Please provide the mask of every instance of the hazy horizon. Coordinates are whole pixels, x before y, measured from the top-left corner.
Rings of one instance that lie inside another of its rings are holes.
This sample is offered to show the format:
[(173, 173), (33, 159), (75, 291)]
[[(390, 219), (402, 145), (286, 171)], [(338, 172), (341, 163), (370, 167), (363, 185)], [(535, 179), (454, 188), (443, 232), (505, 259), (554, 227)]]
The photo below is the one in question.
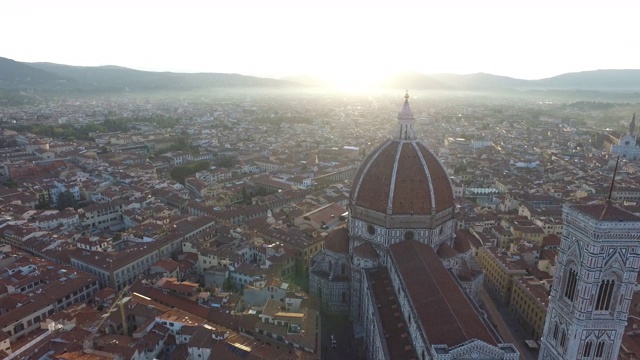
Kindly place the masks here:
[(252, 0), (236, 3), (217, 1), (212, 3), (156, 1), (125, 2), (121, 1), (24, 1), (8, 0), (0, 4), (0, 29), (4, 34), (2, 56), (21, 62), (46, 62), (79, 66), (112, 65), (147, 71), (196, 73), (201, 72), (232, 73), (271, 78), (294, 76), (315, 76), (338, 85), (355, 86), (371, 84), (393, 74), (415, 71), (426, 74), (444, 73), (461, 74), (486, 73), (528, 80), (548, 78), (564, 73), (603, 69), (635, 69), (640, 53), (634, 43), (637, 4), (620, 1), (604, 3), (583, 1), (578, 6), (548, 1), (493, 1), (478, 3), (467, 0), (400, 4), (384, 1), (320, 2), (274, 1), (267, 3)]

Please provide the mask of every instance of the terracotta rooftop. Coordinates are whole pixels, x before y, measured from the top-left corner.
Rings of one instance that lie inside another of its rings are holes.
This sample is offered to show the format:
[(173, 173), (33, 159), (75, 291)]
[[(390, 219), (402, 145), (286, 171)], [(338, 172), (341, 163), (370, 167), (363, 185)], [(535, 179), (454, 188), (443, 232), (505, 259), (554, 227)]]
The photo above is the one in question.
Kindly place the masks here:
[(374, 247), (371, 243), (367, 241), (362, 244), (359, 245), (353, 249), (353, 255), (360, 258), (367, 259), (377, 259), (379, 256), (378, 252), (376, 251)]
[(529, 296), (536, 299), (540, 306), (544, 308), (548, 308), (549, 299), (549, 295), (543, 283), (536, 278), (526, 277), (513, 278), (515, 282), (519, 283), (522, 288), (525, 289)]
[(391, 359), (417, 359), (408, 330), (408, 327), (402, 314), (399, 301), (394, 290), (389, 274), (386, 268), (367, 271), (366, 273), (371, 289), (371, 293), (375, 299), (376, 303), (374, 307), (377, 311), (381, 324), (381, 329), (388, 352)]
[(325, 239), (325, 244), (324, 242), (325, 249), (331, 251), (335, 253), (340, 253), (347, 254), (349, 251), (349, 237), (347, 228), (342, 228), (331, 231)]
[(559, 246), (561, 241), (560, 237), (558, 235), (552, 234), (551, 234), (544, 236), (542, 244), (542, 248), (545, 248), (551, 246)]
[(525, 274), (526, 272), (527, 265), (519, 254), (510, 252), (503, 249), (498, 248), (494, 246), (485, 246), (483, 249), (487, 251), (490, 255), (492, 259), (496, 262), (502, 267), (504, 271), (510, 274)]
[(629, 221), (640, 222), (640, 218), (636, 215), (610, 203), (603, 204), (598, 204), (576, 205), (570, 207), (598, 220), (618, 222)]
[(319, 223), (328, 224), (337, 221), (346, 211), (346, 209), (338, 204), (332, 203), (313, 210), (303, 215), (305, 217), (307, 217), (312, 221)]
[(397, 269), (400, 277), (426, 336), (430, 344), (444, 344), (450, 347), (458, 345), (472, 339), (477, 339), (496, 346), (497, 341), (481, 318), (470, 301), (464, 294), (433, 249), (428, 245), (410, 240), (394, 244), (389, 247), (390, 254)]
[(446, 243), (442, 243), (438, 248), (437, 252), (436, 252), (439, 257), (443, 259), (447, 259), (452, 258), (458, 255), (457, 251)]
[(456, 231), (455, 237), (453, 243), (453, 247), (456, 252), (465, 254), (464, 253), (468, 252), (471, 248), (472, 243), (476, 248), (482, 246), (479, 241), (470, 231), (465, 229), (460, 230)]

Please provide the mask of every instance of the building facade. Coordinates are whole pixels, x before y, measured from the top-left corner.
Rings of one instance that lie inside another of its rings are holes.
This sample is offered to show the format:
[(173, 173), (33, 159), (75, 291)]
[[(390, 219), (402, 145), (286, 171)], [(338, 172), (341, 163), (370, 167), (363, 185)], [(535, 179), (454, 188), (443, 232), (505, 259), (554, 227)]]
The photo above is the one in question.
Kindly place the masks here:
[(350, 282), (351, 263), (349, 253), (349, 238), (347, 228), (340, 228), (333, 231), (325, 238), (324, 249), (317, 255), (313, 259), (312, 264), (309, 270), (309, 292), (320, 300), (323, 311), (335, 314), (349, 314), (349, 309), (351, 289)]
[(640, 159), (640, 145), (637, 140), (634, 134), (635, 130), (635, 112), (629, 126), (629, 133), (623, 136), (619, 139), (618, 143), (611, 146), (611, 153), (619, 155), (623, 158), (625, 158), (628, 160), (636, 160)]
[(640, 218), (608, 202), (603, 204), (565, 206), (563, 210), (564, 229), (557, 261), (558, 266), (555, 275), (548, 308), (539, 359), (617, 359), (627, 319), (637, 275), (640, 268)]

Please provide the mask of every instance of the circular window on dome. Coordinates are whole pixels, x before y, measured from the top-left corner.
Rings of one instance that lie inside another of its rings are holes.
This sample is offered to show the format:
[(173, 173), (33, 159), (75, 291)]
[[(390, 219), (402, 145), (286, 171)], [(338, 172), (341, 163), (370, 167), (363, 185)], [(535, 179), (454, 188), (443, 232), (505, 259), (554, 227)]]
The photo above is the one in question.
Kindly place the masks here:
[(412, 231), (406, 231), (403, 235), (403, 239), (406, 240), (414, 240), (415, 238), (415, 233)]
[(375, 235), (376, 231), (375, 227), (372, 225), (368, 225), (367, 228), (367, 233), (372, 236)]

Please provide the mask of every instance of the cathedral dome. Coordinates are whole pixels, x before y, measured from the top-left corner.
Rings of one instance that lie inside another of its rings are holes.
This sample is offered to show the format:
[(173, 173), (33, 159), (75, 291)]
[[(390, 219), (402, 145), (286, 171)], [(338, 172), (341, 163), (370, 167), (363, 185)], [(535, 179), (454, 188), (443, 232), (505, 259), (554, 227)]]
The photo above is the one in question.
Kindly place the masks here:
[(446, 171), (435, 155), (421, 142), (415, 139), (413, 133), (414, 118), (408, 103), (408, 96), (406, 96), (405, 103), (398, 117), (400, 127), (396, 138), (387, 140), (368, 155), (356, 173), (350, 192), (350, 206), (351, 216), (388, 228), (434, 227), (453, 217), (454, 201), (452, 184)]

